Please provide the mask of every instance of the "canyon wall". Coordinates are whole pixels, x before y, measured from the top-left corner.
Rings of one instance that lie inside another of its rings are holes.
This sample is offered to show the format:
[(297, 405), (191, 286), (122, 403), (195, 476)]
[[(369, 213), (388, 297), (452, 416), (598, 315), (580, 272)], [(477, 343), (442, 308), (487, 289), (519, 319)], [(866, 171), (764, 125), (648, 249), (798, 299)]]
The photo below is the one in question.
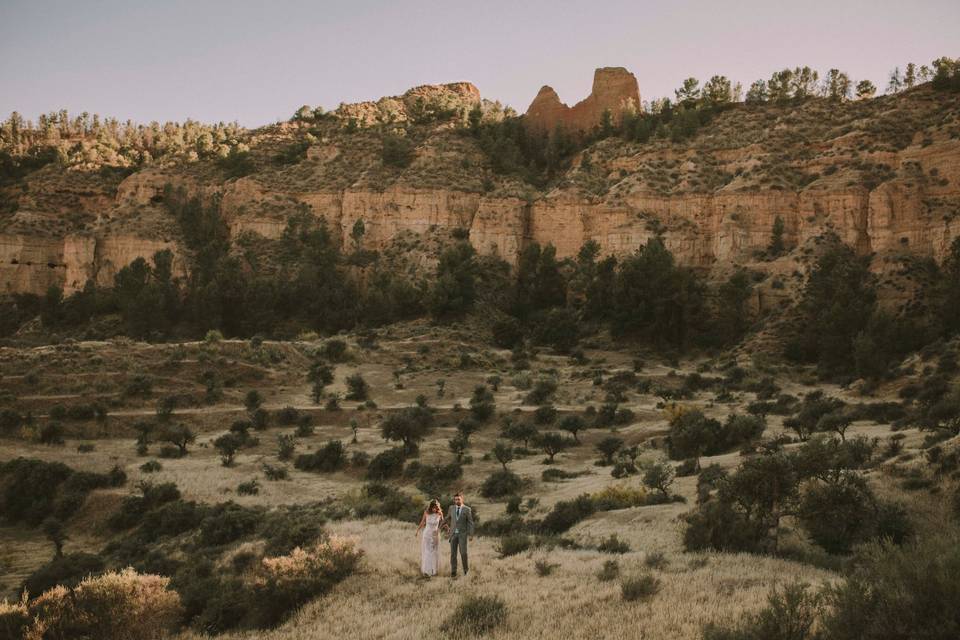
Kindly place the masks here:
[[(751, 256), (768, 245), (776, 218), (783, 219), (785, 244), (789, 249), (831, 230), (861, 254), (909, 254), (943, 260), (953, 239), (960, 234), (960, 215), (935, 215), (930, 202), (960, 202), (960, 166), (951, 160), (960, 157), (960, 141), (952, 140), (929, 146), (922, 155), (910, 150), (900, 162), (935, 164), (946, 185), (896, 178), (869, 190), (862, 187), (792, 191), (718, 191), (707, 194), (662, 195), (637, 191), (614, 203), (593, 201), (563, 190), (531, 202), (513, 197), (499, 197), (448, 189), (430, 189), (394, 186), (380, 192), (354, 189), (326, 192), (284, 192), (267, 189), (251, 176), (217, 187), (184, 180), (177, 183), (191, 194), (207, 198), (220, 194), (221, 211), (234, 236), (250, 231), (268, 238), (278, 238), (287, 224), (284, 216), (265, 213), (289, 203), (301, 203), (315, 215), (324, 217), (346, 246), (355, 221), (362, 220), (366, 229), (364, 247), (383, 250), (399, 233), (465, 229), (479, 253), (499, 256), (513, 265), (527, 243), (554, 244), (559, 258), (573, 256), (588, 239), (598, 243), (603, 254), (626, 255), (659, 232), (680, 263), (706, 269), (751, 261)], [(68, 293), (82, 288), (89, 277), (101, 285), (111, 285), (117, 270), (139, 256), (147, 258), (167, 247), (177, 252), (176, 271), (184, 274), (184, 262), (175, 241), (138, 235), (134, 230), (114, 231), (107, 224), (103, 228), (57, 237), (0, 233), (0, 281), (5, 292), (43, 293), (49, 285), (58, 284)], [(162, 216), (163, 187), (171, 178), (161, 172), (141, 171), (121, 183), (113, 208), (102, 216), (107, 220), (153, 209)]]

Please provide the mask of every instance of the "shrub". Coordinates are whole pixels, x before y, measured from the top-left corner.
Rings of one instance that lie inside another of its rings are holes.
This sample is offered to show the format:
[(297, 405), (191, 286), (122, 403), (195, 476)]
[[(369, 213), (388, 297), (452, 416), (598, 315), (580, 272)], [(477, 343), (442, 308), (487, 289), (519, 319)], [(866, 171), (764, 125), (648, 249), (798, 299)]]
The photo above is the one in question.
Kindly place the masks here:
[(245, 438), (237, 433), (229, 432), (218, 437), (213, 443), (220, 455), (223, 466), (232, 466), (236, 454), (245, 443)]
[(508, 317), (503, 320), (495, 322), (491, 327), (493, 342), (498, 348), (511, 349), (523, 341), (523, 332), (519, 321), (512, 317)]
[(553, 572), (559, 565), (551, 563), (543, 559), (538, 559), (534, 564), (535, 570), (540, 577), (546, 577), (552, 574)]
[(261, 511), (244, 508), (232, 502), (228, 502), (217, 505), (211, 509), (204, 518), (200, 527), (200, 542), (205, 546), (218, 546), (227, 544), (253, 532), (261, 521)]
[(348, 392), (346, 396), (346, 400), (363, 401), (368, 400), (369, 387), (363, 377), (358, 373), (347, 377), (345, 381), (347, 386)]
[(471, 415), (478, 423), (486, 423), (493, 415), (496, 408), (493, 395), (485, 385), (478, 385), (475, 388), (469, 403)]
[(942, 638), (955, 637), (958, 626), (957, 613), (960, 602), (960, 591), (957, 587), (956, 577), (960, 571), (960, 541), (954, 533), (921, 539), (902, 548), (886, 543), (871, 543), (864, 548), (857, 566), (842, 583), (826, 590), (827, 613), (824, 617), (823, 628), (829, 638), (839, 640), (884, 640), (897, 637)]
[(255, 495), (259, 494), (259, 483), (256, 478), (251, 480), (238, 484), (237, 491), (238, 495)]
[(808, 591), (808, 585), (799, 583), (788, 584), (782, 591), (775, 589), (768, 598), (767, 606), (755, 614), (749, 614), (734, 628), (724, 628), (708, 624), (703, 630), (703, 640), (812, 640), (812, 628), (821, 610), (821, 597), (815, 592)]
[(347, 460), (343, 443), (338, 440), (332, 440), (312, 454), (305, 454), (297, 456), (294, 465), (297, 469), (308, 471), (321, 472), (332, 472), (337, 471), (346, 466)]
[(560, 501), (555, 504), (553, 510), (545, 517), (540, 526), (546, 533), (555, 534), (564, 533), (577, 523), (593, 514), (596, 510), (595, 504), (589, 495), (585, 494), (569, 501)]
[(659, 579), (650, 574), (646, 574), (641, 576), (629, 578), (622, 581), (621, 586), (621, 594), (624, 601), (630, 602), (647, 600), (660, 591), (661, 584)]
[(168, 588), (169, 578), (153, 575), (141, 575), (129, 568), (122, 571), (85, 579), (73, 590), (60, 586), (49, 590), (30, 603), (30, 614), (35, 617), (33, 633), (28, 632), (27, 636), (82, 637), (93, 637), (105, 640), (127, 640), (134, 637), (148, 639), (160, 638), (176, 627), (183, 612), (178, 594)]
[(864, 541), (875, 530), (874, 521), (874, 505), (875, 499), (865, 480), (852, 474), (844, 474), (835, 482), (818, 483), (811, 486), (805, 491), (799, 505), (799, 519), (813, 541), (830, 553), (848, 553), (854, 544)]
[(674, 480), (675, 474), (674, 470), (672, 466), (661, 462), (657, 462), (646, 467), (642, 478), (644, 485), (652, 489), (660, 491), (663, 496), (668, 496), (668, 491)]
[(480, 492), (482, 496), (491, 499), (501, 498), (507, 496), (513, 495), (519, 492), (524, 484), (521, 478), (509, 470), (503, 469), (491, 473), (482, 484)]
[(277, 412), (277, 424), (284, 426), (288, 426), (296, 424), (300, 417), (300, 412), (295, 408), (291, 406), (287, 406)]
[(616, 534), (612, 534), (610, 537), (603, 540), (599, 543), (597, 548), (599, 552), (619, 554), (627, 553), (631, 550), (629, 544), (620, 540)]
[[(58, 585), (62, 585), (71, 588), (75, 587), (85, 578), (91, 575), (100, 573), (104, 567), (104, 561), (100, 556), (86, 553), (73, 553), (54, 558), (52, 561), (36, 570), (27, 577), (22, 586), (21, 591), (25, 590), (30, 594), (40, 594)], [(0, 637), (4, 637), (1, 633)]]
[(74, 471), (62, 463), (18, 458), (0, 464), (0, 512), (7, 522), (24, 522), (30, 525), (36, 525), (51, 515), (64, 522), (82, 505), (88, 493), (94, 489), (116, 485), (118, 477), (111, 475)]
[(501, 557), (506, 557), (525, 552), (532, 546), (532, 541), (530, 537), (521, 533), (513, 533), (508, 535), (503, 536), (498, 543), (497, 550)]
[(454, 482), (462, 478), (463, 474), (462, 468), (458, 462), (452, 462), (445, 465), (423, 465), (418, 472), (418, 476), (417, 487), (427, 495), (435, 496), (446, 492)]
[(609, 485), (600, 491), (591, 495), (590, 498), (597, 511), (607, 511), (647, 505), (649, 501), (649, 497), (643, 489), (639, 488), (634, 488), (624, 485)]
[(644, 563), (648, 568), (660, 570), (665, 568), (670, 563), (662, 552), (657, 551), (647, 553), (644, 559)]
[(558, 482), (562, 480), (577, 478), (589, 472), (570, 472), (556, 468), (549, 468), (551, 469), (546, 469), (542, 472), (541, 477), (542, 481), (547, 482)]
[(270, 481), (274, 481), (285, 480), (289, 478), (289, 475), (287, 467), (281, 465), (275, 466), (265, 463), (264, 462), (263, 469), (265, 477)]
[(617, 560), (606, 560), (597, 575), (598, 580), (606, 582), (614, 580), (620, 576), (620, 568)]
[(384, 420), (380, 427), (382, 437), (387, 440), (402, 442), (405, 454), (412, 454), (417, 451), (419, 442), (430, 432), (433, 426), (433, 414), (429, 408), (420, 406), (405, 408), (398, 412), (392, 413)]
[(363, 487), (359, 500), (354, 503), (354, 509), (356, 517), (361, 518), (374, 515), (380, 515), (407, 521), (415, 521), (422, 515), (423, 509), (422, 502), (405, 494), (395, 487), (377, 483), (369, 483)]
[(292, 458), (296, 448), (296, 440), (294, 436), (290, 434), (277, 434), (278, 455), (278, 459), (282, 461), (290, 460)]
[(685, 516), (687, 527), (684, 532), (683, 542), (685, 550), (690, 551), (713, 549), (732, 551), (756, 551), (767, 533), (760, 523), (749, 520), (725, 502), (711, 499), (695, 511)]
[(542, 378), (537, 380), (530, 392), (525, 396), (524, 403), (530, 405), (544, 405), (553, 395), (557, 389), (557, 384), (555, 380)]
[(451, 615), (441, 626), (441, 631), (455, 636), (460, 635), (484, 635), (491, 632), (505, 622), (507, 615), (507, 607), (504, 601), (498, 596), (484, 596), (472, 595), (464, 598)]
[(595, 449), (602, 455), (601, 463), (604, 465), (612, 465), (614, 455), (623, 447), (624, 442), (621, 438), (614, 436), (607, 436), (595, 445)]
[(291, 612), (309, 600), (330, 590), (333, 586), (353, 573), (359, 564), (362, 554), (353, 540), (333, 536), (328, 539), (319, 541), (308, 547), (297, 547), (287, 555), (263, 558), (256, 574), (257, 582), (260, 586), (257, 592), (256, 614), (248, 625), (259, 628), (274, 626), (280, 622)]
[(140, 471), (144, 473), (153, 473), (158, 472), (162, 470), (162, 465), (159, 461), (155, 460), (150, 460), (139, 466)]
[(64, 428), (62, 424), (56, 421), (52, 421), (42, 426), (37, 437), (42, 444), (51, 445), (64, 445)]
[(404, 450), (400, 447), (396, 447), (384, 451), (373, 457), (367, 468), (366, 478), (369, 480), (379, 481), (398, 477), (402, 472), (406, 457)]
[(534, 412), (534, 422), (539, 425), (546, 425), (551, 424), (556, 420), (557, 412), (556, 408), (548, 404), (538, 407)]

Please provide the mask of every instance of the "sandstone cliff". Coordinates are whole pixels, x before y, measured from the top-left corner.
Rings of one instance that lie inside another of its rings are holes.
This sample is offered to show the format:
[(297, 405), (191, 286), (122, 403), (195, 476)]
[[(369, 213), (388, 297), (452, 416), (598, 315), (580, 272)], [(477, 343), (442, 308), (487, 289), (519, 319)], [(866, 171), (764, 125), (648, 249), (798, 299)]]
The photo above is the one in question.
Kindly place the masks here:
[(571, 131), (588, 131), (601, 122), (603, 111), (609, 110), (615, 123), (619, 123), (625, 111), (639, 111), (641, 105), (637, 80), (633, 74), (621, 67), (608, 67), (596, 69), (590, 96), (571, 107), (561, 102), (556, 92), (549, 86), (542, 87), (525, 113), (525, 122), (530, 129), (552, 132), (559, 126)]
[[(923, 87), (905, 94), (841, 106), (817, 99), (800, 105), (734, 106), (690, 140), (679, 144), (658, 137), (643, 145), (610, 138), (587, 147), (549, 188), (538, 191), (513, 176), (496, 174), (473, 140), (445, 122), (433, 121), (410, 128), (414, 158), (406, 168), (387, 168), (380, 162), (380, 138), (375, 129), (344, 134), (335, 121), (320, 129), (288, 124), (263, 132), (251, 146), (256, 171), (242, 178), (228, 179), (211, 163), (145, 168), (117, 183), (51, 169), (29, 183), (16, 212), (0, 219), (0, 291), (43, 293), (52, 283), (74, 292), (89, 279), (108, 286), (117, 270), (137, 257), (170, 247), (177, 254), (176, 271), (183, 274), (185, 261), (176, 226), (164, 208), (164, 187), (169, 183), (218, 206), (234, 237), (252, 233), (267, 239), (280, 237), (291, 214), (305, 210), (324, 218), (345, 244), (357, 219), (367, 228), (363, 248), (403, 253), (418, 244), (413, 238), (463, 229), (478, 251), (515, 263), (521, 249), (531, 242), (555, 244), (559, 258), (573, 256), (588, 239), (598, 243), (603, 254), (626, 255), (659, 234), (680, 261), (720, 278), (740, 265), (769, 276), (757, 292), (759, 309), (781, 303), (783, 282), (799, 279), (810, 243), (831, 232), (864, 255), (874, 254), (873, 269), (880, 275), (896, 273), (900, 259), (942, 258), (960, 231), (960, 99), (954, 94), (936, 94)], [(607, 97), (635, 93), (635, 81), (605, 85), (604, 77), (624, 74), (600, 70), (593, 96), (566, 113), (595, 114)], [(768, 244), (776, 218), (783, 220), (789, 256), (771, 261), (759, 256)], [(300, 139), (309, 142), (301, 160), (285, 164), (276, 162), (276, 151)], [(438, 95), (476, 97), (471, 84), (434, 90), (416, 89), (406, 96)], [(426, 252), (415, 261), (429, 268)], [(897, 297), (898, 283), (885, 295)]]

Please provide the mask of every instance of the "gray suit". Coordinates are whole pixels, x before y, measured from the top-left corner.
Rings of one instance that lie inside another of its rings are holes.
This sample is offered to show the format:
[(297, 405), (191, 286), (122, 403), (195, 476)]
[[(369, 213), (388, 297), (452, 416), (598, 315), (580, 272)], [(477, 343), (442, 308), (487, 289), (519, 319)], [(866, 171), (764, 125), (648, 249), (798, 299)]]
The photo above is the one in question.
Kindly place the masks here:
[(449, 539), (451, 547), (451, 574), (456, 576), (457, 568), (457, 555), (458, 547), (462, 562), (464, 575), (468, 570), (468, 536), (472, 536), (474, 532), (474, 522), (471, 508), (463, 504), (459, 509), (456, 505), (450, 505), (445, 518), (446, 523), (449, 527)]

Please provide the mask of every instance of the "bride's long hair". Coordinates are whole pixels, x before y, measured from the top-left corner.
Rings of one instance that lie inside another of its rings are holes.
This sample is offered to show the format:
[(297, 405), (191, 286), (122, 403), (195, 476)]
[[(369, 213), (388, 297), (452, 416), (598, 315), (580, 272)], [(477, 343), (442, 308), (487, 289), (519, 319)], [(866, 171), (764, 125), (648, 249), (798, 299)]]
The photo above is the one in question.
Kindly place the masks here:
[(431, 512), (434, 507), (436, 508), (436, 512), (440, 517), (441, 521), (444, 516), (442, 508), (438, 499), (432, 499), (428, 505), (426, 512), (427, 514), (431, 513)]

